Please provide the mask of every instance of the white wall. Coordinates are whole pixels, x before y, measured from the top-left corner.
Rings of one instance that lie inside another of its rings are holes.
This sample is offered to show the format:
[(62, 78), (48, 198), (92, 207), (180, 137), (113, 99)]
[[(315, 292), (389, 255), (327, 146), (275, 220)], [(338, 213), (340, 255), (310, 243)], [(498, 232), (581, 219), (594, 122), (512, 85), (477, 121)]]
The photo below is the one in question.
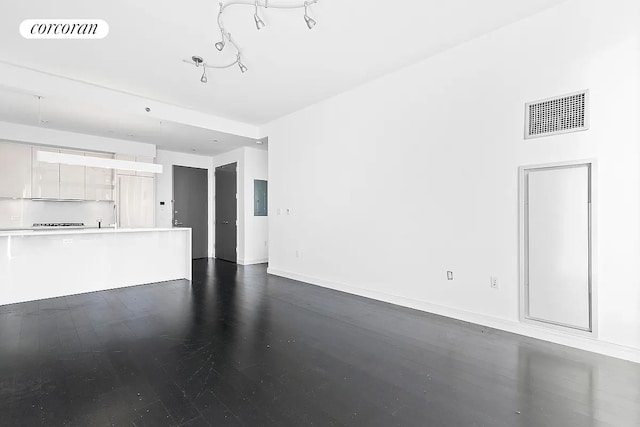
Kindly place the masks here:
[(244, 214), (245, 218), (245, 244), (244, 265), (252, 264), (265, 263), (268, 261), (268, 216), (254, 216), (254, 180), (268, 180), (268, 152), (263, 150), (245, 148), (244, 186), (245, 210)]
[[(213, 182), (214, 176), (212, 162), (212, 157), (158, 150), (157, 153), (156, 164), (163, 164), (163, 174), (156, 174), (156, 226), (162, 228), (168, 228), (172, 227), (173, 172), (173, 165), (208, 169), (208, 253), (209, 257), (214, 257), (214, 218), (213, 201), (214, 187)], [(162, 200), (166, 205), (160, 206)]]
[[(640, 146), (638, 126), (640, 114), (640, 54), (638, 1), (571, 0), (559, 6), (266, 125), (263, 133), (269, 134), (270, 222), (270, 272), (322, 285), (639, 361), (640, 337)], [(597, 267), (599, 318), (599, 342), (518, 323), (518, 166), (587, 158), (597, 159)], [(587, 88), (591, 90), (591, 131), (524, 141), (524, 103)], [(489, 277), (499, 276), (500, 289), (490, 289)], [(455, 281), (446, 281), (446, 270), (454, 270)]]

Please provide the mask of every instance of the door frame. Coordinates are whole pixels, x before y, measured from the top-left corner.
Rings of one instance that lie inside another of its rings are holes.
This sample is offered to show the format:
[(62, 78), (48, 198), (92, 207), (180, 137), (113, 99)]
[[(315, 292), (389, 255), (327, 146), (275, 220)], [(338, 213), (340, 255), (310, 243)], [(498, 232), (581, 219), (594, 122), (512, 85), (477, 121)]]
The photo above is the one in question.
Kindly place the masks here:
[(217, 249), (216, 240), (218, 236), (217, 229), (218, 224), (217, 211), (217, 200), (218, 195), (217, 188), (217, 169), (235, 164), (236, 184), (235, 195), (236, 193), (236, 223), (235, 227), (236, 231), (236, 245), (235, 249), (236, 255), (235, 265), (244, 265), (244, 261), (241, 262), (239, 250), (240, 238), (240, 224), (241, 220), (240, 215), (244, 213), (239, 211), (240, 206), (239, 203), (240, 187), (239, 174), (240, 162), (237, 160), (229, 163), (226, 163), (219, 165), (213, 167), (213, 189), (214, 193), (213, 198), (213, 230), (214, 234), (213, 239), (213, 258), (222, 260), (223, 261), (232, 262), (217, 257)]
[[(597, 338), (598, 334), (597, 247), (597, 181), (597, 163), (595, 159), (580, 160), (557, 162), (520, 166), (518, 170), (518, 186), (519, 190), (518, 203), (518, 212), (519, 218), (518, 222), (519, 268), (519, 318), (520, 322), (565, 332), (575, 335)], [(591, 202), (589, 212), (589, 256), (590, 314), (590, 330), (583, 330), (568, 326), (561, 325), (528, 317), (528, 289), (527, 285), (528, 269), (528, 254), (527, 215), (526, 202), (528, 196), (526, 178), (528, 171), (576, 167), (585, 165), (589, 166), (589, 194)]]

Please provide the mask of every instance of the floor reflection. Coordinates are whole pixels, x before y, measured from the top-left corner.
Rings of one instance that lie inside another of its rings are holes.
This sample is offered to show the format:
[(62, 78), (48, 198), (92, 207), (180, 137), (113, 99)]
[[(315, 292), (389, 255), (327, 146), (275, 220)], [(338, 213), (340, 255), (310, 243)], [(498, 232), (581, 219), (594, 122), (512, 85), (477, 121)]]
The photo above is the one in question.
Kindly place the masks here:
[(634, 364), (424, 313), (267, 275), (265, 265), (243, 267), (223, 261), (206, 259), (194, 261), (192, 282), (182, 280), (0, 307), (0, 425), (276, 425), (451, 426), (476, 425), (499, 426), (640, 426), (640, 365)]

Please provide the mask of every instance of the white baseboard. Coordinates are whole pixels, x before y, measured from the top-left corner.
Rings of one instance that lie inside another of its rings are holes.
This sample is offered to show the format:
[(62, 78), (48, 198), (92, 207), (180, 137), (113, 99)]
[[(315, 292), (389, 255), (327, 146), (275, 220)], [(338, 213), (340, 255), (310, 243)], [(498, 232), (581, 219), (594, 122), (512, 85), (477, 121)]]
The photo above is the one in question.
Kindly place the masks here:
[(576, 336), (554, 330), (550, 330), (534, 325), (519, 322), (434, 304), (428, 302), (375, 291), (340, 283), (332, 282), (269, 267), (267, 273), (306, 283), (339, 291), (394, 304), (435, 314), (530, 337), (559, 344), (634, 362), (640, 364), (640, 349), (633, 348), (586, 337)]
[(263, 259), (244, 260), (238, 260), (238, 264), (243, 265), (251, 265), (268, 263), (268, 258), (261, 258)]

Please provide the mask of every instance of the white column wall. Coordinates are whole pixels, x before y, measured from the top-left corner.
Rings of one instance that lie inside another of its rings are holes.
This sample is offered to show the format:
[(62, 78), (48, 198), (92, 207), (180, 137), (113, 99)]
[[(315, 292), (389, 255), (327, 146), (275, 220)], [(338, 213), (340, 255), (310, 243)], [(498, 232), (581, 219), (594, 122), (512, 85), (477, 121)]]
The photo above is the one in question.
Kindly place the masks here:
[(263, 150), (245, 148), (245, 166), (244, 170), (245, 178), (245, 210), (244, 214), (245, 218), (245, 249), (244, 264), (251, 264), (266, 263), (268, 260), (268, 216), (254, 216), (254, 180), (268, 180), (268, 152)]

